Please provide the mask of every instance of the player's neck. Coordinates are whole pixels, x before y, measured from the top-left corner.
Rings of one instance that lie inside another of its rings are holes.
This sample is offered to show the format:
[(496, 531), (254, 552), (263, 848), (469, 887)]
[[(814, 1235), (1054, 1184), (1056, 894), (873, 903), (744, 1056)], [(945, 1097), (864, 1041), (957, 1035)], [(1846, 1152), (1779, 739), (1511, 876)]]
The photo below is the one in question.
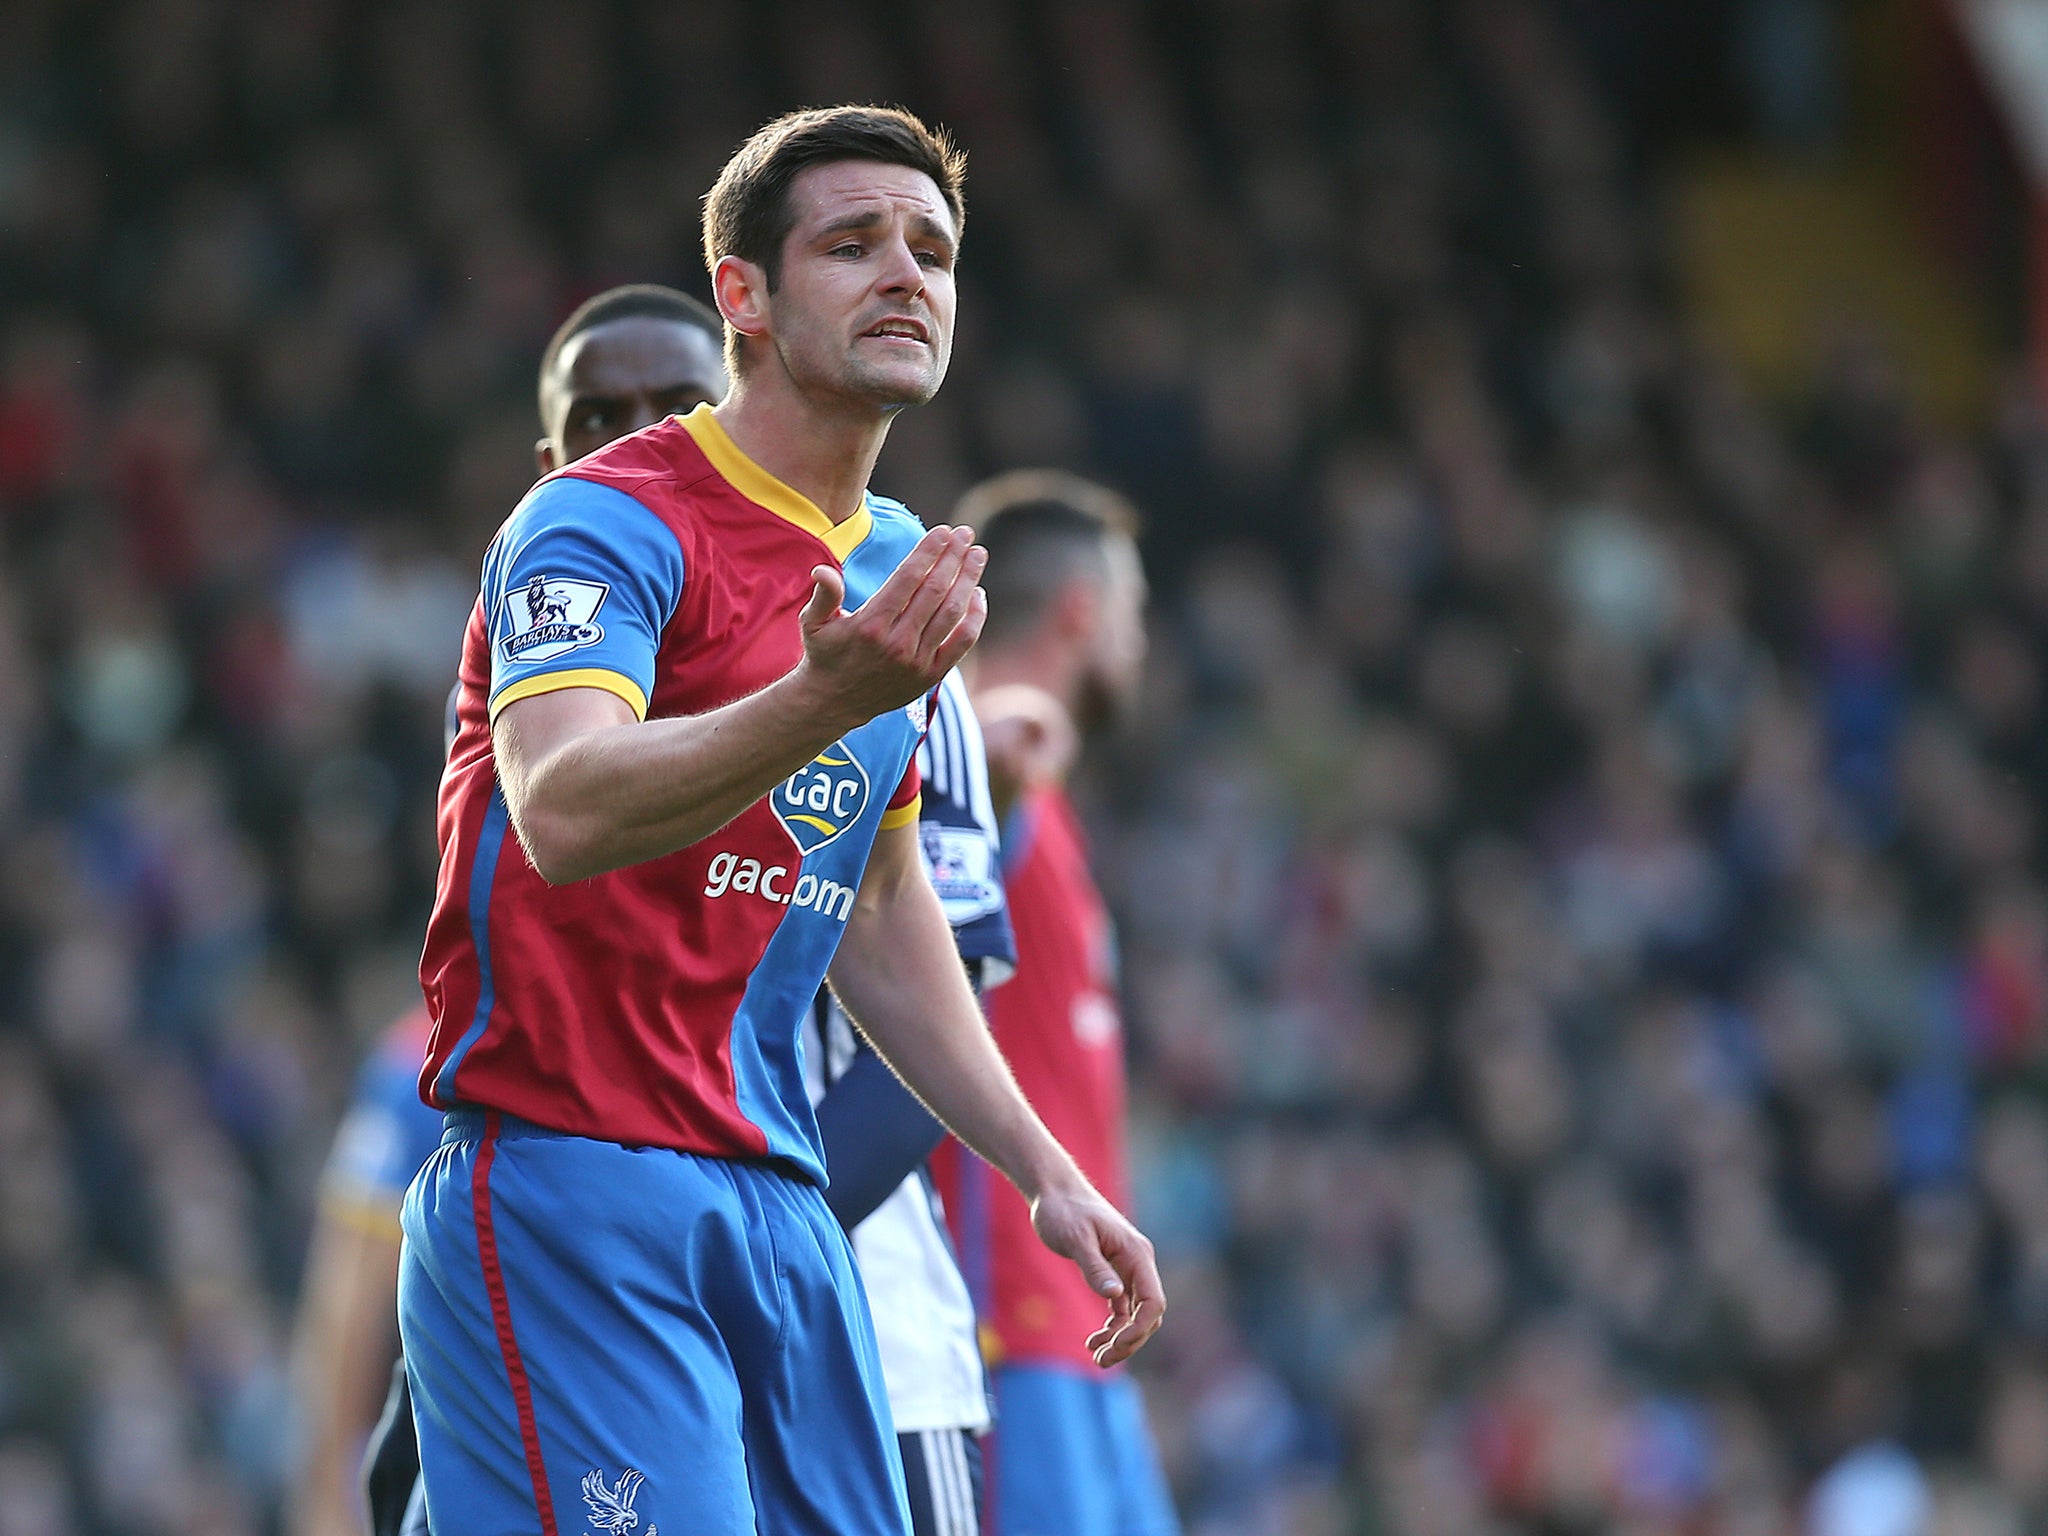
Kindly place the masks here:
[(713, 413), (731, 441), (753, 462), (813, 502), (836, 525), (859, 511), (871, 473), (887, 434), (889, 418), (866, 411), (833, 410), (801, 392), (780, 371), (767, 370), (765, 379), (738, 379), (725, 399)]

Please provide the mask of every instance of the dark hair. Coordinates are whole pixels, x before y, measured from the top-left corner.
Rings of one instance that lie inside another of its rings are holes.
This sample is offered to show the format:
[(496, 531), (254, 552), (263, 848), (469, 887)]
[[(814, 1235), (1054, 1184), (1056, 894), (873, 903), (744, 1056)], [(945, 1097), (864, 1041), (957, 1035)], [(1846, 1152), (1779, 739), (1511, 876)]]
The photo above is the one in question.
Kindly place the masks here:
[(543, 431), (552, 430), (547, 418), (547, 390), (561, 353), (577, 336), (611, 322), (644, 316), (699, 328), (716, 344), (723, 345), (724, 325), (716, 310), (690, 295), (659, 284), (627, 284), (606, 290), (581, 303), (559, 326), (546, 346), (539, 367), (537, 384)]
[(1136, 539), (1142, 523), (1129, 500), (1103, 486), (1062, 470), (1019, 470), (1000, 475), (969, 490), (956, 508), (953, 522), (970, 527), (990, 554), (982, 582), (989, 603), (982, 643), (999, 645), (1033, 628), (1050, 601), (1067, 582), (1082, 574), (1101, 580), (1109, 570), (1104, 550), (1112, 538)]
[(703, 232), (706, 267), (715, 271), (719, 259), (734, 255), (764, 269), (771, 290), (779, 279), (781, 251), (795, 220), (786, 195), (795, 177), (814, 165), (855, 160), (903, 166), (932, 177), (952, 214), (956, 239), (963, 230), (965, 155), (943, 130), (935, 130), (899, 107), (849, 105), (792, 112), (769, 122), (746, 141), (726, 163), (704, 201)]

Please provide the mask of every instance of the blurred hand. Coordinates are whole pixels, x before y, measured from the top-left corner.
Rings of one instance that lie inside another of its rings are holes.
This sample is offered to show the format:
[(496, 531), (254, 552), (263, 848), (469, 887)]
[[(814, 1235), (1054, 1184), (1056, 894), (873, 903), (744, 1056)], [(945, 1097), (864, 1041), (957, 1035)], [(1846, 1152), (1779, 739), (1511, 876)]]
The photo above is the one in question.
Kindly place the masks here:
[(986, 599), (977, 582), (988, 557), (967, 528), (932, 528), (859, 610), (844, 611), (845, 584), (841, 571), (824, 563), (812, 569), (814, 592), (800, 615), (805, 658), (800, 666), (832, 712), (858, 724), (909, 703), (930, 690), (956, 665), (978, 639), (986, 614)]
[(1166, 1303), (1151, 1241), (1082, 1178), (1073, 1184), (1040, 1194), (1030, 1207), (1035, 1230), (1047, 1247), (1076, 1263), (1092, 1288), (1109, 1301), (1110, 1310), (1104, 1325), (1085, 1342), (1099, 1367), (1107, 1368), (1128, 1359), (1157, 1331), (1163, 1319)]
[(1021, 683), (996, 686), (975, 696), (975, 709), (984, 734), (992, 798), (1000, 817), (1022, 796), (1065, 779), (1079, 753), (1079, 733), (1068, 711), (1055, 696), (1036, 686)]

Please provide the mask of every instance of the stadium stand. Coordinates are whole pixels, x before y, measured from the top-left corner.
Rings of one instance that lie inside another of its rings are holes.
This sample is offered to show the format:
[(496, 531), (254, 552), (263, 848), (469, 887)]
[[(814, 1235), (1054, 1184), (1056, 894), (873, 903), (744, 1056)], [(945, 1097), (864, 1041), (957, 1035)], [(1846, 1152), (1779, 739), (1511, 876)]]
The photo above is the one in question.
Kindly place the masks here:
[(1658, 203), (1561, 10), (1523, 0), (653, 4), (15, 0), (0, 21), (0, 1536), (239, 1536), (271, 1530), (291, 1463), (281, 1340), (319, 1164), (359, 1052), (407, 997), (430, 885), (440, 708), (485, 539), (530, 478), (532, 368), (551, 327), (580, 297), (624, 279), (701, 285), (696, 202), (724, 153), (770, 112), (798, 102), (895, 98), (950, 124), (971, 153), (962, 341), (947, 391), (899, 425), (877, 485), (936, 518), (979, 472), (1043, 461), (1099, 473), (1146, 505), (1161, 621), (1142, 724), (1087, 780), (1131, 998), (1141, 1214), (1168, 1264), (1174, 1314), (1140, 1370), (1189, 1529), (1211, 1535), (1865, 1532), (1839, 1510), (1880, 1508), (1947, 1533), (2000, 1536), (2048, 1521), (2048, 906), (2041, 887), (2048, 426), (2017, 392), (1980, 432), (1936, 425), (1871, 333), (1845, 324), (1797, 399), (1761, 400), (1674, 296)]

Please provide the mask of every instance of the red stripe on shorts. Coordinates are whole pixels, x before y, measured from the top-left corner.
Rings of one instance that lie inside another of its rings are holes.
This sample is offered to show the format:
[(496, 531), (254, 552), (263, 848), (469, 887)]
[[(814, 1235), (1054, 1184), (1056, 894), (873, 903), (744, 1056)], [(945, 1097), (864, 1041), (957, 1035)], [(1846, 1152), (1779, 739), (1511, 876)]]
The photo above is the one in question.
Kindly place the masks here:
[(500, 1131), (500, 1115), (495, 1111), (486, 1111), (484, 1133), (473, 1175), (473, 1207), (479, 1254), (495, 1327), (514, 1400), (520, 1434), (533, 1489), (542, 1536), (559, 1536), (540, 1445), (529, 1383), (513, 1331), (508, 1297), (499, 1261), (488, 1182)]

